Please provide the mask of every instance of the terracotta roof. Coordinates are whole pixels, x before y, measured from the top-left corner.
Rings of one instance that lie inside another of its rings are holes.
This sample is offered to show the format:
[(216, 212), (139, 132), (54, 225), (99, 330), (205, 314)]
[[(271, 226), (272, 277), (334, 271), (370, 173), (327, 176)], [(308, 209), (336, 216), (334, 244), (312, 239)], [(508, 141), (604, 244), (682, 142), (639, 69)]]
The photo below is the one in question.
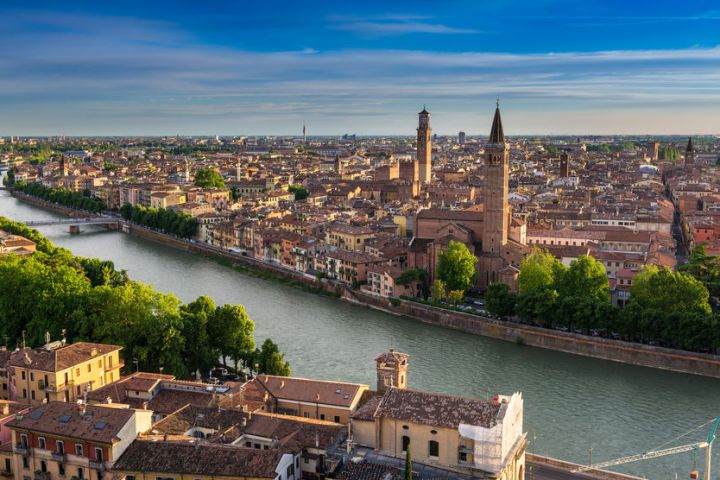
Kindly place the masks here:
[(168, 473), (216, 476), (267, 478), (275, 478), (277, 467), (283, 452), (275, 449), (262, 450), (210, 443), (135, 440), (113, 466), (113, 471)]
[(120, 350), (124, 347), (120, 346), (85, 342), (79, 342), (55, 349), (46, 349), (42, 348), (34, 349), (27, 348), (23, 350), (16, 351), (11, 357), (9, 365), (19, 367), (25, 367), (25, 354), (31, 361), (31, 368), (44, 371), (55, 372), (64, 370), (92, 359), (116, 351)]
[(497, 415), (500, 409), (500, 403), (462, 397), (394, 388), (390, 388), (385, 392), (375, 412), (374, 417), (384, 417), (432, 426), (457, 429), (460, 423), (489, 428), (495, 426), (497, 422)]
[(135, 410), (127, 408), (115, 408), (96, 405), (86, 405), (84, 415), (79, 405), (73, 403), (59, 402), (51, 402), (35, 408), (28, 414), (17, 416), (8, 424), (11, 428), (27, 430), (103, 443), (112, 443), (123, 428), (134, 415)]
[(285, 377), (261, 375), (254, 380), (260, 382), (269, 392), (273, 396), (278, 399), (339, 406), (349, 408), (357, 395), (366, 385), (329, 381), (313, 380), (294, 377)]

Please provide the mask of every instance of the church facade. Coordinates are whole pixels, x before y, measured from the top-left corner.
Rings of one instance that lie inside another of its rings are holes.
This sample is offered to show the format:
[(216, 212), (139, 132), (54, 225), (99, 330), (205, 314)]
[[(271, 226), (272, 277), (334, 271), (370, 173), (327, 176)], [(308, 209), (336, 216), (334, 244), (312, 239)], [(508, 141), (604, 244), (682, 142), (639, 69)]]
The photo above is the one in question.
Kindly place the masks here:
[(520, 261), (529, 250), (524, 241), (524, 223), (512, 217), (508, 200), (509, 184), (509, 148), (505, 139), (499, 105), (495, 111), (489, 138), (485, 147), (483, 164), (485, 181), (484, 194), (484, 203), (464, 210), (455, 210), (432, 208), (419, 210), (415, 218), (414, 230), (415, 235), (410, 244), (409, 266), (428, 270), (431, 279), (435, 279), (436, 266), (440, 254), (451, 241), (462, 242), (479, 259), (477, 265), (477, 286), (482, 289), (496, 282), (506, 283), (514, 288), (516, 284)]

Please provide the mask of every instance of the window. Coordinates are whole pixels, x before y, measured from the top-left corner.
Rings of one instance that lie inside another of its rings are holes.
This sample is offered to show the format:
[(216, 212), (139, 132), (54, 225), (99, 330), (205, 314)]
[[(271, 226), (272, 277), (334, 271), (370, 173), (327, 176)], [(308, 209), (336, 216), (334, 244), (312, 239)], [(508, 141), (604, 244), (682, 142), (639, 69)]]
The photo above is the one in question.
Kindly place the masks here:
[(406, 452), (410, 443), (410, 437), (406, 435), (403, 435), (402, 438), (402, 451), (405, 452)]
[(83, 455), (83, 446), (80, 444), (75, 444), (75, 448), (76, 456), (82, 457)]
[(325, 414), (320, 414), (320, 418), (321, 420), (325, 420)]
[(30, 380), (33, 381), (34, 381), (34, 372), (30, 372)]
[(76, 376), (79, 377), (80, 375), (80, 368), (78, 368), (80, 367), (76, 368)]
[(83, 480), (84, 478), (84, 469), (82, 468), (78, 468), (78, 476), (77, 474), (78, 479)]
[(20, 444), (23, 448), (27, 448), (28, 444), (28, 438), (26, 434), (21, 434), (21, 439)]
[(104, 461), (103, 458), (103, 450), (100, 448), (95, 448), (95, 461), (99, 463), (101, 463)]
[(23, 370), (21, 373), (21, 379), (24, 380), (26, 379), (26, 372)]
[(41, 460), (40, 463), (40, 471), (44, 473), (47, 473), (47, 463), (45, 460)]
[(88, 362), (87, 369), (87, 370), (89, 374), (92, 370), (92, 365), (89, 363)]
[(309, 418), (309, 412), (304, 412), (304, 415), (302, 415), (306, 418)]
[(43, 437), (39, 437), (38, 440), (38, 444), (40, 449), (46, 449), (46, 439)]
[(467, 461), (467, 453), (463, 451), (460, 452), (458, 457), (459, 463), (466, 463)]
[(60, 476), (65, 476), (65, 464), (62, 462), (58, 462), (58, 472)]
[(65, 453), (64, 446), (64, 442), (62, 441), (56, 441), (56, 453), (62, 455)]
[(428, 442), (428, 456), (437, 458), (438, 456), (439, 458), (439, 443), (436, 441), (432, 440)]
[(252, 446), (252, 442), (248, 442), (250, 441), (246, 442), (245, 443), (245, 447), (251, 448)]
[(340, 417), (338, 416), (334, 416), (334, 422), (336, 423), (340, 423)]
[(261, 449), (261, 445), (259, 443), (255, 443), (254, 446), (255, 449)]
[(35, 400), (35, 390), (31, 390), (31, 399), (34, 400)]
[(102, 360), (98, 360), (98, 368), (101, 368), (102, 366)]
[(27, 391), (24, 387), (23, 390), (23, 398), (27, 398)]

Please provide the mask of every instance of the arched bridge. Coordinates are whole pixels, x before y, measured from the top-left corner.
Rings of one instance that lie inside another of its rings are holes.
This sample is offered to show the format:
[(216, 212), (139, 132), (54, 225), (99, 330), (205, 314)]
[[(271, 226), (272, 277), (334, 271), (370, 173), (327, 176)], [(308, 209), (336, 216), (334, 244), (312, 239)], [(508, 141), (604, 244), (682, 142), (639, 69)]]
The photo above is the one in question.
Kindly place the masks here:
[(78, 233), (82, 225), (101, 225), (113, 229), (117, 229), (120, 225), (122, 221), (121, 219), (112, 217), (85, 217), (83, 218), (75, 218), (59, 219), (41, 220), (27, 221), (22, 223), (30, 227), (61, 225), (68, 225), (71, 233)]

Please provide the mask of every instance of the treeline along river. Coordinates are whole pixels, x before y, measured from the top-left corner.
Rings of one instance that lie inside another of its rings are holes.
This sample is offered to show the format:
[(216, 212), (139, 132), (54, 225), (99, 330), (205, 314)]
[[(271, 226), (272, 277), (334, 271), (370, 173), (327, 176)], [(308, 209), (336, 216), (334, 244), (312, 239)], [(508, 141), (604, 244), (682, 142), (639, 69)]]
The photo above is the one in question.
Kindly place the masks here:
[[(586, 464), (591, 447), (593, 462), (653, 449), (720, 414), (720, 381), (581, 357), (509, 343), (431, 326), (239, 273), (208, 259), (124, 234), (86, 225), (80, 235), (69, 235), (66, 225), (39, 228), (50, 240), (78, 255), (112, 260), (119, 269), (127, 269), (131, 278), (149, 283), (162, 292), (172, 292), (185, 302), (205, 293), (219, 303), (243, 304), (256, 324), (256, 341), (271, 336), (285, 353), (296, 376), (374, 384), (374, 355), (390, 347), (410, 353), (410, 388), (487, 398), (499, 393), (523, 392), (525, 403), (525, 425), (532, 452)], [(694, 463), (693, 454), (689, 453), (616, 468), (620, 471), (656, 479), (686, 478)], [(6, 191), (0, 191), (0, 215), (23, 221), (57, 218), (56, 214), (17, 201)], [(709, 426), (694, 432), (671, 445), (700, 441), (707, 436)], [(720, 454), (714, 460), (716, 472), (720, 472)], [(701, 467), (704, 452), (698, 452), (697, 465)]]

